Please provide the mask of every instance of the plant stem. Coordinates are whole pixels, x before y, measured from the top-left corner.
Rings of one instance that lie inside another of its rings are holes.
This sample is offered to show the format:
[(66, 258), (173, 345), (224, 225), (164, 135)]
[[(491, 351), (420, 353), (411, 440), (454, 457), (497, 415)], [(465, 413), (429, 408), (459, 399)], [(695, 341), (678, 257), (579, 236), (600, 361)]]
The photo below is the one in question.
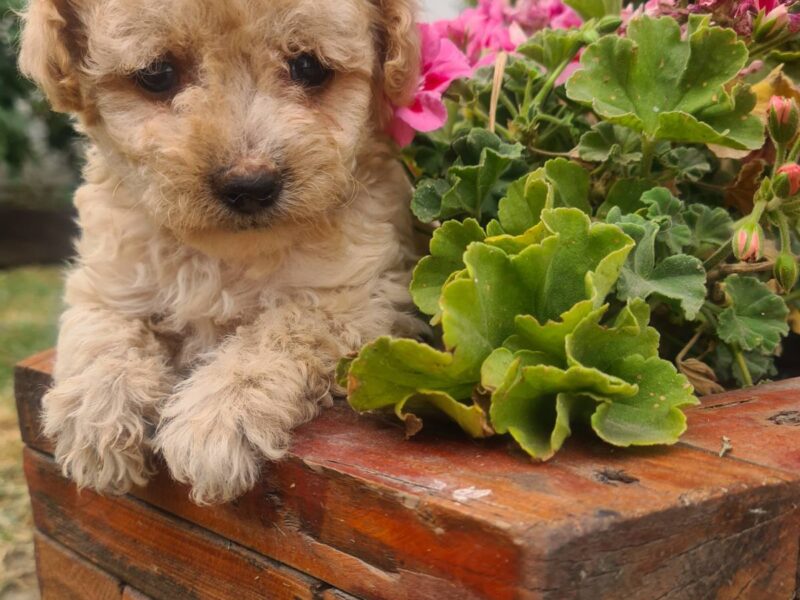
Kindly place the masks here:
[(773, 165), (772, 174), (773, 179), (775, 177), (779, 168), (785, 164), (786, 158), (786, 144), (776, 144), (776, 159)]
[(752, 375), (747, 364), (746, 359), (741, 349), (738, 345), (733, 345), (731, 348), (733, 352), (736, 362), (741, 372), (746, 387), (753, 387), (754, 384)]
[(643, 136), (642, 141), (642, 156), (641, 169), (643, 178), (647, 178), (651, 176), (654, 157), (655, 141), (648, 136)]
[(800, 153), (800, 137), (799, 135), (787, 156), (786, 162), (792, 163), (796, 162)]
[(704, 268), (709, 272), (719, 265), (727, 260), (733, 253), (733, 237), (728, 242), (724, 243), (713, 255), (704, 262)]
[(676, 357), (676, 363), (682, 363), (688, 354), (690, 350), (694, 347), (705, 332), (706, 328), (706, 324), (702, 324), (697, 330), (693, 337), (686, 345)]
[(785, 214), (779, 211), (776, 215), (779, 227), (781, 244), (781, 249), (785, 252), (791, 253), (791, 234), (789, 222)]

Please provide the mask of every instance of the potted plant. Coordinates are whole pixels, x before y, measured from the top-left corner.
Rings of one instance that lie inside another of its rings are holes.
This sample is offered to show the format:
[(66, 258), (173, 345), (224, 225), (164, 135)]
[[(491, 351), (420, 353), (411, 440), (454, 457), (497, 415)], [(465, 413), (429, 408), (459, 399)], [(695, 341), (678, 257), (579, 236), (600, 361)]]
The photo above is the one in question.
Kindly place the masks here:
[(428, 343), (382, 337), (340, 365), (340, 381), (357, 411), (392, 408), (413, 436), (428, 414), (448, 417), (474, 438), (509, 433), (530, 456), (544, 461), (556, 453), (577, 423), (587, 424), (603, 440), (618, 446), (674, 444), (687, 427), (682, 408), (698, 403), (696, 397), (797, 373), (793, 349), (800, 327), (797, 253), (800, 218), (800, 147), (797, 76), (800, 18), (793, 3), (712, 1), (693, 4), (654, 0), (635, 9), (614, 1), (567, 0), (562, 4), (483, 0), (456, 19), (422, 27), (423, 77), (413, 106), (398, 109), (391, 127), (417, 187), (411, 209), (419, 220), (434, 226), (429, 253), (418, 265), (410, 288), (418, 309), (430, 318), (433, 334)]

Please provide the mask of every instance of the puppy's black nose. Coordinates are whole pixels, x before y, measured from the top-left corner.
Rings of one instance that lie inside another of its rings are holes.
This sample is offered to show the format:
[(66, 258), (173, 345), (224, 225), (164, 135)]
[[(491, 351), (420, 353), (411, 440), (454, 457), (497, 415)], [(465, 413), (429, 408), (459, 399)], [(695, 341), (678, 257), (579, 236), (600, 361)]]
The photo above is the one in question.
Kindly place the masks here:
[(281, 188), (281, 179), (279, 173), (273, 169), (262, 168), (257, 170), (232, 169), (213, 177), (213, 185), (216, 193), (222, 202), (231, 209), (239, 213), (247, 215), (253, 215), (273, 205), (278, 198)]

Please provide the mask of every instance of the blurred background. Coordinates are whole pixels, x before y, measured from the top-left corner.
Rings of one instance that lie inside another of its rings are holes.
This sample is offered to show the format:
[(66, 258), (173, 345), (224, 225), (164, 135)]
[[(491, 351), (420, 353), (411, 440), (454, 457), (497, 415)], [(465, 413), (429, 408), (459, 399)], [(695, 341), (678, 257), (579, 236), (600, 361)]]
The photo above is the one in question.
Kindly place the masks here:
[[(13, 364), (32, 354), (50, 347), (55, 343), (58, 316), (61, 310), (61, 274), (71, 255), (71, 240), (76, 233), (71, 197), (78, 182), (81, 162), (81, 144), (66, 117), (50, 112), (44, 99), (32, 84), (19, 76), (16, 62), (18, 19), (15, 13), (24, 5), (24, 0), (0, 0), (0, 600), (32, 600), (38, 598), (33, 558), (32, 527), (27, 490), (21, 468), (21, 446), (13, 397)], [(462, 0), (427, 0), (424, 4), (424, 19), (433, 20), (452, 16), (458, 13)]]

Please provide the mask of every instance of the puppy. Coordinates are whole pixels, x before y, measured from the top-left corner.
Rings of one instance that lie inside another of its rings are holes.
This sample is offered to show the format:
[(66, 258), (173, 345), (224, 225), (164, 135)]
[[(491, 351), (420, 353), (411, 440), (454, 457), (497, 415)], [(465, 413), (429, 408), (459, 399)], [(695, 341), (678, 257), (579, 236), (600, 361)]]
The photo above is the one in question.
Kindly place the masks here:
[(20, 69), (39, 84), (56, 110), (71, 113), (90, 142), (84, 184), (75, 194), (81, 228), (77, 262), (68, 277), (53, 387), (44, 399), (44, 433), (56, 440), (55, 455), (64, 472), (81, 487), (118, 494), (148, 482), (151, 452), (160, 451), (174, 478), (192, 486), (192, 499), (201, 504), (227, 502), (255, 486), (262, 462), (283, 457), (293, 428), (315, 416), (331, 400), (336, 360), (383, 334), (414, 335), (420, 327), (409, 311), (408, 282), (414, 255), (408, 205), (410, 185), (384, 133), (390, 105), (408, 103), (417, 82), (419, 49), (413, 0), (31, 0), (24, 16)]

